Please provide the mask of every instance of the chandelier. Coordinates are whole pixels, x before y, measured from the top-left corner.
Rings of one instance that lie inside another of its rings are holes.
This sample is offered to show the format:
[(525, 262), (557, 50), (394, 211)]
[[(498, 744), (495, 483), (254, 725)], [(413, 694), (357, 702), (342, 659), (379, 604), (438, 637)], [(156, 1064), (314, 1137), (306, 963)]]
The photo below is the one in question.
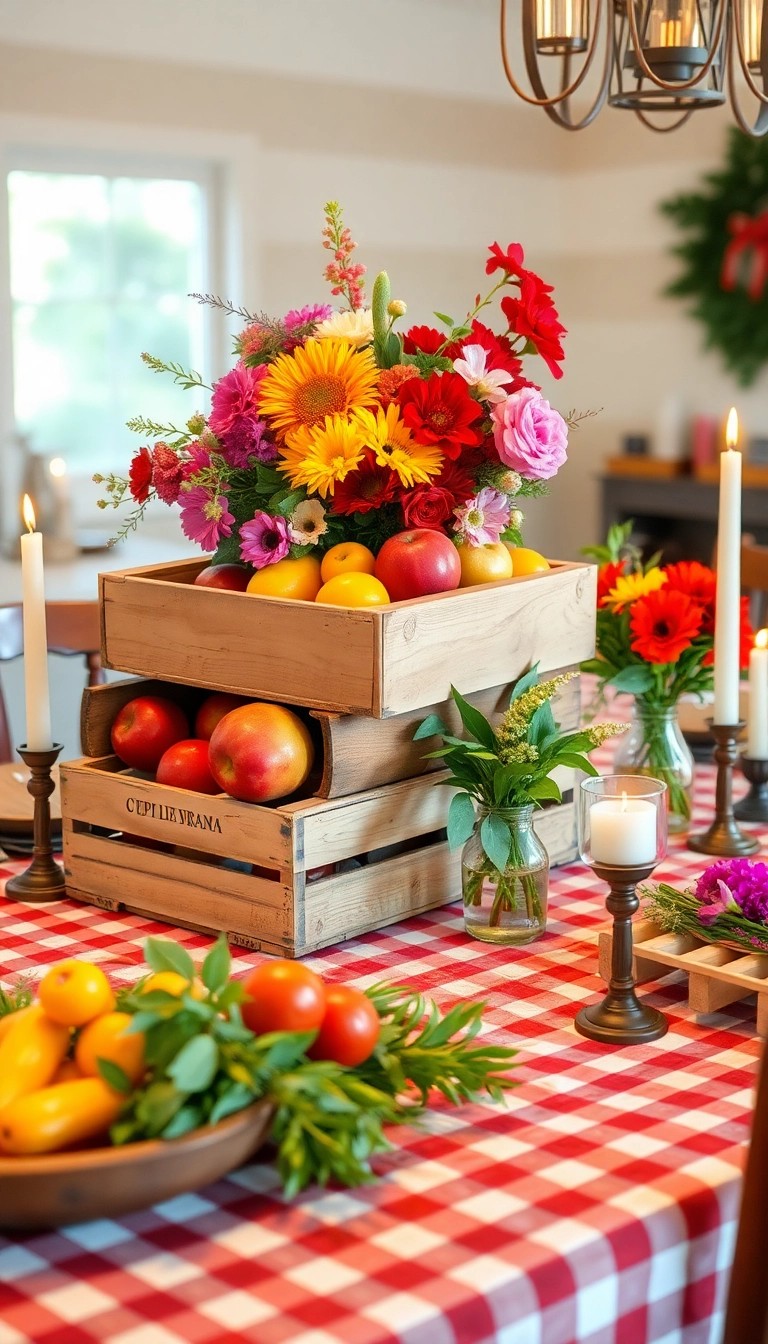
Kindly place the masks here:
[[(507, 43), (507, 0), (501, 0), (501, 49), (506, 76), (515, 93), (528, 104), (543, 108), (552, 120), (569, 131), (589, 126), (606, 102), (611, 106), (630, 109), (652, 130), (666, 132), (683, 124), (698, 109), (722, 105), (728, 96), (737, 123), (745, 133), (758, 139), (768, 131), (768, 5), (761, 0), (521, 0), (523, 56), (531, 92), (524, 91), (513, 74)], [(574, 120), (570, 99), (583, 87), (592, 68), (599, 72), (599, 83), (590, 106)], [(753, 124), (743, 110), (737, 86), (739, 73), (759, 104)], [(560, 69), (555, 90), (549, 93), (541, 71), (548, 64)], [(660, 125), (649, 115), (661, 112), (674, 114)]]

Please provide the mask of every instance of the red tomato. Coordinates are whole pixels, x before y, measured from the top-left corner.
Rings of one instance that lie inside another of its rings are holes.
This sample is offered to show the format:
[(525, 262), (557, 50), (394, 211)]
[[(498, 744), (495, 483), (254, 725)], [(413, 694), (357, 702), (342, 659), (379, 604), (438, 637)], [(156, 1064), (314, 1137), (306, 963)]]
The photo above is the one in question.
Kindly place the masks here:
[(247, 996), (242, 1005), (242, 1016), (246, 1025), (258, 1035), (276, 1031), (299, 1032), (313, 1031), (320, 1027), (325, 1011), (326, 988), (322, 979), (306, 966), (290, 960), (276, 960), (258, 966), (243, 983)]
[(333, 985), (326, 988), (326, 1008), (319, 1034), (308, 1052), (311, 1058), (333, 1060), (342, 1065), (353, 1067), (367, 1060), (375, 1048), (380, 1032), (380, 1018), (370, 999), (357, 988), (341, 985)]

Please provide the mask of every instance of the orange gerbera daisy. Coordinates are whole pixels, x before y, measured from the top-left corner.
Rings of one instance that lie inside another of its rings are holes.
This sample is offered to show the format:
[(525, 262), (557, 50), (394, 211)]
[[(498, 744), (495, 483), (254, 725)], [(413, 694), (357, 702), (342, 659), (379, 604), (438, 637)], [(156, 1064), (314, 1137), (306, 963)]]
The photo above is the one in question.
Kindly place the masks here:
[(650, 664), (672, 664), (677, 662), (681, 654), (701, 632), (702, 610), (687, 594), (667, 587), (663, 587), (640, 598), (631, 606), (630, 625), (632, 635), (631, 648)]
[(357, 350), (346, 341), (329, 338), (320, 341), (311, 339), (290, 354), (282, 354), (272, 363), (259, 388), (258, 407), (280, 439), (303, 426), (309, 428), (322, 423), (327, 416), (347, 415), (353, 410), (375, 406), (378, 400), (377, 391), (378, 370), (371, 350)]

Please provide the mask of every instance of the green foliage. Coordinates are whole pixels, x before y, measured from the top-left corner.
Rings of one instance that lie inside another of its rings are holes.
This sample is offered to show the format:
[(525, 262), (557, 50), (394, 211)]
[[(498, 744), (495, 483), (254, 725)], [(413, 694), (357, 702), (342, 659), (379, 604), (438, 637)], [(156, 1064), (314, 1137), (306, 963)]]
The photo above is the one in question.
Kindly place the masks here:
[(27, 977), (20, 977), (14, 987), (9, 990), (4, 990), (0, 985), (0, 1019), (29, 1006), (33, 1000), (34, 994), (32, 982)]
[[(380, 1039), (371, 1058), (355, 1070), (327, 1061), (310, 1061), (306, 1054), (315, 1033), (273, 1033), (258, 1037), (243, 1025), (239, 1007), (243, 987), (229, 980), (230, 954), (223, 934), (204, 960), (201, 977), (208, 992), (200, 1001), (156, 991), (141, 994), (141, 985), (124, 996), (121, 1006), (133, 1015), (131, 1030), (145, 1032), (145, 1055), (150, 1071), (147, 1083), (131, 1094), (110, 1134), (115, 1144), (156, 1137), (175, 1138), (208, 1122), (213, 1124), (264, 1097), (275, 1106), (271, 1137), (278, 1147), (277, 1164), (288, 1198), (311, 1182), (356, 1185), (372, 1179), (371, 1158), (389, 1147), (383, 1126), (414, 1121), (427, 1103), (430, 1090), (437, 1087), (450, 1101), (473, 1100), (485, 1092), (498, 1102), (514, 1083), (506, 1075), (516, 1052), (503, 1046), (472, 1044), (480, 1028), (484, 1004), (461, 1004), (442, 1017), (436, 1007), (407, 989), (378, 985), (368, 992), (382, 1020)], [(168, 940), (148, 939), (144, 953), (152, 969), (174, 969), (187, 976), (191, 965), (186, 951)], [(130, 1086), (118, 1067), (100, 1059), (101, 1075), (115, 1088), (128, 1093)]]
[(667, 294), (691, 300), (690, 312), (705, 328), (707, 347), (720, 352), (726, 367), (744, 387), (752, 383), (768, 359), (768, 292), (755, 302), (742, 287), (729, 292), (721, 287), (721, 276), (724, 254), (729, 241), (728, 220), (738, 211), (753, 217), (764, 211), (768, 197), (768, 141), (751, 139), (732, 127), (724, 166), (719, 170), (705, 176), (700, 191), (683, 193), (662, 203), (661, 209), (683, 233), (685, 239), (673, 249), (682, 264), (679, 277), (666, 289)]
[(195, 370), (187, 370), (177, 362), (171, 361), (167, 362), (144, 351), (141, 355), (142, 361), (151, 369), (156, 372), (163, 372), (171, 374), (175, 383), (186, 391), (195, 388), (199, 388), (210, 391), (210, 386), (203, 382), (201, 375)]
[(635, 524), (633, 518), (622, 524), (614, 524), (609, 527), (605, 544), (590, 545), (581, 548), (580, 553), (586, 557), (593, 560), (601, 566), (608, 563), (617, 563), (622, 559), (632, 559), (637, 561), (631, 566), (636, 569), (640, 559), (639, 552), (631, 546), (630, 539)]
[(401, 362), (416, 367), (423, 378), (428, 378), (433, 371), (450, 371), (453, 366), (452, 361), (444, 356), (416, 352), (412, 354), (403, 354)]

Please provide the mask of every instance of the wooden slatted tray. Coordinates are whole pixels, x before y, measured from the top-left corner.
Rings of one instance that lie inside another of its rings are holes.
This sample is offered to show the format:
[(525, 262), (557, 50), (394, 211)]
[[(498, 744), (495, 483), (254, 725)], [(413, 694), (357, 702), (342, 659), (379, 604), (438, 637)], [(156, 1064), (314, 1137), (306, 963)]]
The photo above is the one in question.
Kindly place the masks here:
[[(452, 790), (436, 787), (434, 774), (331, 800), (304, 798), (271, 806), (244, 803), (224, 795), (209, 796), (161, 785), (126, 769), (115, 756), (64, 763), (60, 768), (67, 895), (110, 910), (127, 910), (207, 932), (226, 931), (235, 943), (284, 956), (298, 956), (455, 900), (461, 894), (459, 852), (450, 853), (444, 831)], [(553, 864), (573, 856), (575, 809), (572, 801), (540, 812), (536, 826)]]
[[(640, 919), (633, 924), (635, 983), (640, 984), (656, 979), (672, 970), (683, 970), (688, 976), (688, 1004), (694, 1012), (704, 1014), (716, 1012), (731, 1003), (757, 993), (757, 1032), (763, 1036), (768, 1036), (768, 953), (746, 953), (703, 941), (693, 935), (664, 932), (651, 921)], [(598, 943), (600, 976), (607, 982), (610, 978), (612, 936), (609, 928), (600, 931)]]
[(205, 558), (100, 575), (103, 666), (121, 671), (317, 709), (382, 719), (446, 701), (454, 684), (466, 695), (515, 680), (535, 661), (543, 672), (577, 664), (594, 653), (596, 567), (557, 561), (545, 572), (368, 609), (350, 609), (195, 587), (194, 577), (209, 562)]

